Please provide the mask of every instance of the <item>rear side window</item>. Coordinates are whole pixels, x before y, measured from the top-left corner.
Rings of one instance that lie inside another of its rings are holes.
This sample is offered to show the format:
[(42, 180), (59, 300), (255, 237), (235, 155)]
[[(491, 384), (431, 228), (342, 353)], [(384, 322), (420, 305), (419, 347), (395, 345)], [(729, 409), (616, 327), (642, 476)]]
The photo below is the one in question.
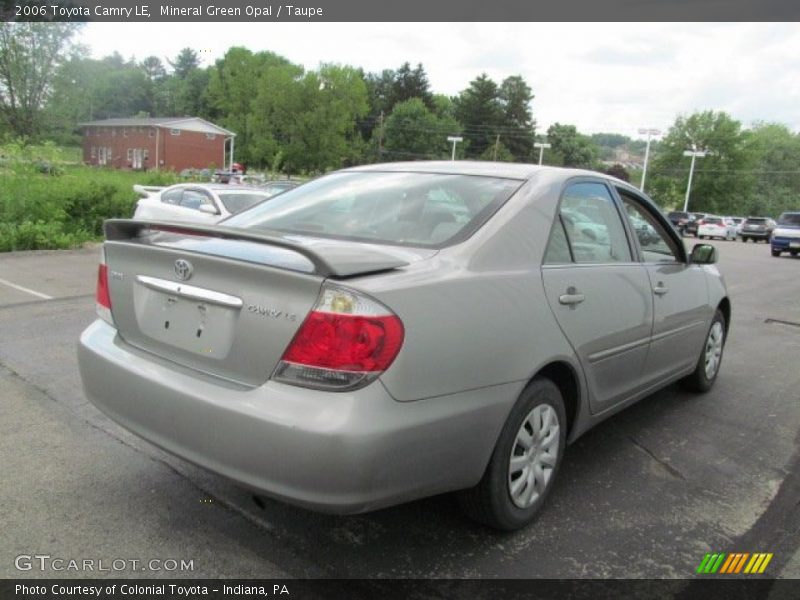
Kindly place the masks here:
[(705, 224), (710, 224), (717, 225), (722, 224), (722, 220), (718, 218), (707, 218), (704, 220)]
[(180, 205), (183, 195), (183, 188), (178, 188), (180, 189), (169, 190), (162, 193), (161, 198), (161, 202), (167, 204), (176, 205)]
[(367, 242), (437, 248), (465, 239), (486, 221), (522, 184), (521, 180), (478, 176), (404, 172), (350, 172), (332, 174), (287, 191), (272, 199), (225, 221), (226, 225), (257, 230), (269, 230)]
[(766, 223), (768, 219), (764, 218), (749, 218), (746, 220), (746, 224), (754, 224), (761, 225)]
[(229, 213), (235, 214), (251, 207), (269, 197), (269, 193), (220, 193), (219, 198)]
[(558, 247), (561, 242), (561, 234), (557, 232), (561, 225), (574, 263), (598, 263), (631, 262), (632, 258), (620, 215), (606, 186), (600, 183), (586, 182), (569, 185), (562, 198), (559, 211), (559, 218), (546, 251), (545, 262), (564, 256), (563, 249)]

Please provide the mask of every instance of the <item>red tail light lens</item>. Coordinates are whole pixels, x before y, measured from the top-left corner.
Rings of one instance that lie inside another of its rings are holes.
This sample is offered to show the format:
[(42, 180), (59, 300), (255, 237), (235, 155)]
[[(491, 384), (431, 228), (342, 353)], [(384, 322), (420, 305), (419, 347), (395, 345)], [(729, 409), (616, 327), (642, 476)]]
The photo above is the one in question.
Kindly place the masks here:
[(283, 356), (283, 360), (298, 364), (331, 369), (364, 372), (384, 371), (388, 368), (398, 353), (403, 341), (403, 327), (397, 316), (381, 316), (367, 317), (317, 312), (312, 312), (300, 328), (292, 343)]
[(99, 317), (110, 324), (114, 325), (113, 317), (111, 311), (111, 303), (108, 279), (108, 269), (105, 260), (105, 253), (102, 249), (100, 263), (98, 267), (98, 273), (96, 291), (96, 311)]
[(111, 303), (108, 286), (108, 272), (107, 265), (101, 263), (98, 267), (98, 275), (96, 293), (96, 301), (98, 305), (111, 310)]
[(400, 319), (388, 309), (376, 301), (362, 294), (339, 288), (326, 287), (317, 304), (301, 326), (283, 356), (274, 375), (275, 379), (287, 383), (322, 389), (341, 390), (358, 388), (372, 381), (390, 366), (403, 346), (404, 328)]

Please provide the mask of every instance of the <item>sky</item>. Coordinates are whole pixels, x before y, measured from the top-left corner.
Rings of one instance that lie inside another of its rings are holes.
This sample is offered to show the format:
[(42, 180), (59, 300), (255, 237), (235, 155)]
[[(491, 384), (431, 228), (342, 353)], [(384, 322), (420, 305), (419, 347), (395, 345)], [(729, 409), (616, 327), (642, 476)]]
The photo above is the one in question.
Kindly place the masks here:
[(747, 126), (760, 121), (780, 122), (800, 132), (800, 23), (791, 23), (377, 23), (89, 23), (81, 32), (79, 42), (89, 47), (93, 57), (100, 58), (115, 51), (138, 60), (150, 55), (173, 59), (183, 47), (194, 47), (205, 65), (213, 64), (230, 46), (241, 45), (253, 51), (269, 50), (311, 70), (323, 62), (347, 64), (372, 72), (397, 68), (405, 62), (424, 64), (433, 92), (456, 96), (471, 80), (485, 72), (498, 83), (510, 75), (522, 75), (535, 93), (532, 108), (539, 132), (555, 122), (574, 124), (582, 133), (615, 132), (639, 138), (638, 128), (656, 128), (666, 131), (678, 115), (709, 109), (726, 111)]

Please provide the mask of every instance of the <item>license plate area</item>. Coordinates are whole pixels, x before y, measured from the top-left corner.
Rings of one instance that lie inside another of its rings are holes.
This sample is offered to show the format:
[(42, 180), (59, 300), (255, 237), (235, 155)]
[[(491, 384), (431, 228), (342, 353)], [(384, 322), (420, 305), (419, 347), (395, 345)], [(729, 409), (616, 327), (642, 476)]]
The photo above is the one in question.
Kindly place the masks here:
[(135, 293), (135, 306), (138, 325), (141, 332), (151, 339), (171, 347), (213, 359), (224, 359), (228, 354), (231, 347), (239, 309), (149, 288), (138, 284)]

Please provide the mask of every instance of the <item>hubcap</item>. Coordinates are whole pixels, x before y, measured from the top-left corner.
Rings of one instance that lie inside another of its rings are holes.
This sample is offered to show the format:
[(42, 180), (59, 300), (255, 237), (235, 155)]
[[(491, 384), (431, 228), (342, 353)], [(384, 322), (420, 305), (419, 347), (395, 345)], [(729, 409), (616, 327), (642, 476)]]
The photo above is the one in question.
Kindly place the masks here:
[(543, 494), (549, 482), (558, 457), (559, 439), (559, 423), (557, 413), (550, 405), (542, 404), (532, 409), (523, 422), (518, 432), (512, 447), (509, 465), (508, 483), (510, 496), (515, 505), (520, 508), (528, 508)]
[(715, 322), (712, 326), (706, 342), (705, 355), (705, 372), (707, 379), (712, 380), (716, 373), (720, 363), (723, 346), (723, 342), (724, 334), (721, 322)]

